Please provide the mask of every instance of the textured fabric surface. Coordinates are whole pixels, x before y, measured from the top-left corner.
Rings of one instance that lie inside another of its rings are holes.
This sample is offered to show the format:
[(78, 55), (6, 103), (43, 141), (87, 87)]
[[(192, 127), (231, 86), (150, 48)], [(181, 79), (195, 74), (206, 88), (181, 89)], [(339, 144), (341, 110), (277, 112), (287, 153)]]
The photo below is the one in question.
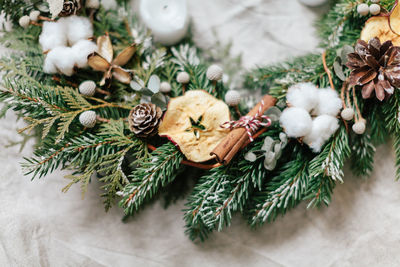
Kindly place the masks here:
[[(306, 205), (302, 204), (272, 224), (268, 224), (256, 231), (250, 229), (240, 216), (235, 216), (231, 227), (213, 235), (206, 243), (194, 244), (184, 235), (184, 223), (182, 218), (183, 200), (165, 211), (159, 202), (154, 203), (126, 224), (121, 222), (122, 210), (114, 207), (108, 214), (104, 212), (97, 181), (90, 188), (85, 199), (81, 199), (79, 186), (72, 187), (67, 194), (61, 193), (61, 189), (67, 182), (63, 177), (66, 172), (57, 172), (42, 179), (32, 181), (21, 174), (19, 164), (23, 157), (32, 154), (31, 141), (21, 154), (16, 147), (8, 147), (9, 142), (19, 138), (15, 132), (22, 124), (12, 112), (8, 112), (5, 120), (0, 120), (0, 266), (233, 266), (396, 266), (400, 260), (399, 248), (400, 230), (400, 184), (393, 179), (395, 171), (393, 153), (389, 146), (381, 146), (377, 152), (375, 170), (369, 179), (355, 178), (346, 170), (344, 182), (335, 189), (333, 201), (329, 208), (306, 210)], [(280, 60), (312, 50), (317, 43), (312, 24), (321, 9), (309, 9), (300, 5), (296, 0), (206, 0), (198, 1), (190, 0), (190, 11), (193, 18), (195, 38), (199, 45), (208, 49), (215, 41), (213, 29), (221, 40), (232, 40), (234, 53), (243, 53), (244, 64), (247, 68)]]

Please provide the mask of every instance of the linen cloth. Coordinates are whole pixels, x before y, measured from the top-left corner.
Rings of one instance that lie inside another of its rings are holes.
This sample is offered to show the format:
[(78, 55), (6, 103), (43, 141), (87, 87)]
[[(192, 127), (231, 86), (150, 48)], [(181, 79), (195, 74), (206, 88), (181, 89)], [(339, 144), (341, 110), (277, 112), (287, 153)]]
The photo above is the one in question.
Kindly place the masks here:
[[(122, 210), (116, 207), (105, 214), (100, 196), (99, 185), (96, 181), (90, 186), (86, 198), (82, 201), (79, 186), (73, 186), (67, 194), (61, 193), (61, 188), (68, 182), (62, 177), (68, 173), (59, 171), (40, 180), (31, 180), (21, 174), (19, 163), (23, 156), (31, 156), (33, 141), (29, 142), (21, 154), (16, 147), (8, 147), (9, 142), (19, 139), (15, 130), (23, 125), (12, 112), (8, 112), (6, 119), (0, 120), (0, 266), (233, 266), (398, 266), (400, 243), (400, 184), (393, 179), (395, 174), (393, 151), (386, 145), (379, 148), (376, 155), (375, 170), (369, 179), (354, 178), (346, 169), (343, 184), (337, 185), (331, 205), (327, 208), (306, 210), (306, 205), (302, 204), (271, 224), (267, 224), (255, 231), (250, 229), (239, 215), (235, 216), (231, 227), (219, 233), (215, 233), (204, 243), (192, 243), (184, 234), (183, 210), (185, 201), (181, 201), (164, 211), (159, 201), (146, 208), (126, 224), (121, 222)], [(243, 53), (243, 65), (247, 68), (279, 61), (314, 50), (317, 44), (313, 22), (325, 8), (310, 9), (301, 5), (295, 0), (205, 0), (199, 1), (189, 0), (189, 10), (193, 20), (194, 38), (201, 47), (209, 49), (216, 41), (212, 31), (216, 31), (219, 39), (224, 41), (233, 40), (233, 53)]]

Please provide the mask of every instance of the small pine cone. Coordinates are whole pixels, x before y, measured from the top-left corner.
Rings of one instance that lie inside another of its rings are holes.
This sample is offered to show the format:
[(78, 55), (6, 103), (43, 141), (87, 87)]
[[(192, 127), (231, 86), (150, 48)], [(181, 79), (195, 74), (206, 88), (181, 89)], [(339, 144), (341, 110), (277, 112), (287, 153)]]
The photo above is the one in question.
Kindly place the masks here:
[(59, 16), (63, 17), (72, 15), (76, 15), (77, 13), (81, 8), (81, 0), (64, 0), (63, 8), (59, 15)]
[(154, 104), (150, 103), (144, 103), (138, 105), (132, 109), (129, 115), (128, 119), (130, 130), (134, 133), (139, 137), (143, 137), (144, 138), (148, 137), (153, 136), (158, 132), (158, 126), (161, 120), (162, 114), (162, 110)]

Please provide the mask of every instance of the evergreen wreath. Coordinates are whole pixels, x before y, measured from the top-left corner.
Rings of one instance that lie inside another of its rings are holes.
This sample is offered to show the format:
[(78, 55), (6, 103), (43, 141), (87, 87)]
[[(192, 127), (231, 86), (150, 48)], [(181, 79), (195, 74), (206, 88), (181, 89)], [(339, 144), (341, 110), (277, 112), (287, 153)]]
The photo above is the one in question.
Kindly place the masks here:
[[(70, 181), (62, 190), (66, 192), (73, 184), (80, 184), (84, 196), (92, 179), (98, 179), (102, 184), (104, 204), (107, 211), (117, 200), (128, 218), (158, 196), (164, 196), (166, 205), (188, 194), (184, 216), (188, 236), (193, 240), (205, 240), (211, 232), (230, 225), (233, 214), (239, 211), (253, 227), (272, 221), (302, 201), (308, 201), (308, 208), (329, 205), (336, 182), (343, 183), (343, 166), (348, 158), (354, 174), (367, 177), (372, 170), (375, 147), (393, 137), (398, 170), (396, 176), (400, 178), (400, 30), (400, 8), (394, 0), (373, 1), (370, 5), (359, 0), (341, 0), (317, 23), (323, 54), (316, 52), (278, 65), (262, 67), (247, 72), (244, 77), (244, 88), (251, 90), (261, 89), (264, 96), (259, 99), (242, 98), (240, 93), (229, 89), (229, 80), (223, 82), (223, 68), (211, 64), (219, 59), (197, 48), (188, 36), (179, 45), (164, 47), (152, 40), (151, 33), (127, 10), (125, 1), (119, 1), (120, 10), (106, 10), (95, 1), (44, 1), (0, 0), (0, 8), (15, 25), (12, 31), (3, 33), (0, 42), (13, 52), (0, 60), (2, 79), (0, 99), (4, 105), (1, 115), (12, 108), (28, 125), (18, 131), (27, 138), (38, 137), (34, 155), (22, 164), (25, 174), (39, 179), (58, 168), (71, 170)], [(230, 78), (239, 75), (231, 66), (239, 61), (229, 57), (226, 67)]]

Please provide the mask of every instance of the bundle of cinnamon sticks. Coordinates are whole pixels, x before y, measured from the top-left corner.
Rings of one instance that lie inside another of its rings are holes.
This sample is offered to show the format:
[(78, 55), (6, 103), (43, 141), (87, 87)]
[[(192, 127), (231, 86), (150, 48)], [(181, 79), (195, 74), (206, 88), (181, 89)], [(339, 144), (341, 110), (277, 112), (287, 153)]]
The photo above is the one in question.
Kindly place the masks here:
[[(249, 137), (245, 128), (235, 128), (223, 139), (211, 153), (211, 155), (214, 155), (217, 161), (225, 165), (229, 163), (233, 158), (244, 146), (250, 142)], [(263, 106), (261, 101), (246, 115), (252, 117), (257, 115), (263, 115), (266, 110), (275, 105), (276, 99), (269, 95), (264, 95), (262, 101), (263, 99)], [(260, 113), (260, 107), (262, 108)]]

